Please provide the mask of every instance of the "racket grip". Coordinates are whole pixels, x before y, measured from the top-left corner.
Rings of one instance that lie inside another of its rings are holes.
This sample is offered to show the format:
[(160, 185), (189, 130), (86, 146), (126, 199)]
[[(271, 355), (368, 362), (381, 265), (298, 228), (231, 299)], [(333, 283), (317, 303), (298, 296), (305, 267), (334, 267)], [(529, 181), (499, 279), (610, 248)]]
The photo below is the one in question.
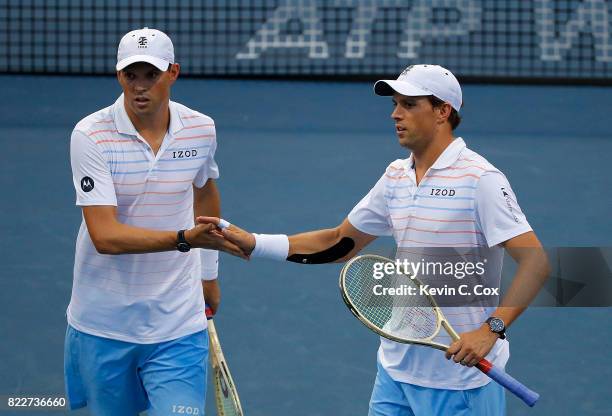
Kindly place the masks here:
[(525, 402), (528, 406), (533, 407), (539, 398), (539, 394), (533, 391), (511, 376), (485, 359), (483, 359), (476, 365), (480, 370), (492, 379), (507, 389)]
[(212, 309), (207, 303), (205, 306), (205, 312), (207, 319), (212, 319), (214, 314)]

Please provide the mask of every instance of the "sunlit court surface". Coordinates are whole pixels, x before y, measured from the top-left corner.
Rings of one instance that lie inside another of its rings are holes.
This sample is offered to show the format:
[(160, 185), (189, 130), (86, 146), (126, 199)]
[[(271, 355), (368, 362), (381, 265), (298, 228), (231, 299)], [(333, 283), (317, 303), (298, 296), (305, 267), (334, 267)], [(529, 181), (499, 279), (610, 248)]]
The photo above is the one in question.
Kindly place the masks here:
[[(383, 76), (358, 74), (360, 79), (307, 79), (310, 75), (256, 78), (245, 73), (239, 77), (195, 77), (186, 72), (173, 87), (171, 99), (209, 115), (215, 120), (223, 218), (253, 232), (289, 234), (337, 226), (372, 187), (392, 160), (408, 157), (408, 151), (399, 146), (394, 127), (391, 98), (375, 96), (372, 85)], [(82, 215), (76, 204), (69, 157), (71, 131), (81, 118), (113, 103), (121, 92), (113, 71), (113, 53), (103, 65), (108, 75), (48, 74), (22, 74), (6, 65), (0, 75), (3, 158), (0, 167), (0, 185), (3, 190), (0, 221), (2, 266), (0, 273), (0, 399), (1, 415), (89, 415), (87, 408), (79, 410), (7, 407), (9, 397), (65, 397), (63, 367), (66, 314), (72, 287), (75, 241)], [(305, 265), (261, 259), (243, 260), (221, 253), (218, 271), (223, 300), (214, 321), (246, 416), (291, 415), (297, 416), (366, 415), (375, 377), (379, 337), (362, 326), (345, 307), (338, 289), (338, 275), (343, 264)], [(463, 90), (462, 122), (455, 135), (507, 175), (524, 213), (545, 248), (589, 247), (602, 254), (603, 278), (612, 282), (612, 241), (610, 160), (612, 145), (609, 123), (612, 100), (609, 66), (592, 69), (597, 82), (566, 82), (562, 79), (519, 81), (522, 71), (510, 79), (478, 80), (466, 65), (467, 81), (456, 71)], [(506, 392), (507, 415), (612, 415), (609, 395), (612, 366), (610, 334), (612, 311), (608, 305), (589, 306), (586, 301), (577, 306), (534, 306), (525, 311), (508, 330), (511, 357), (505, 370), (541, 394), (533, 409)], [(363, 251), (384, 253), (394, 246), (394, 240), (385, 236)], [(217, 415), (212, 383), (209, 378), (205, 414)], [(418, 57), (396, 61), (395, 76), (409, 63), (422, 63)], [(607, 63), (600, 48), (580, 56)], [(123, 32), (142, 26), (139, 21), (118, 31), (113, 48)], [(559, 285), (544, 288), (557, 298)], [(601, 290), (612, 290), (612, 283), (599, 282)], [(180, 42), (176, 40), (177, 61), (181, 63)], [(593, 47), (581, 36), (581, 48)], [(569, 285), (565, 289), (577, 294), (580, 288)], [(569, 68), (567, 78), (577, 81)], [(241, 34), (244, 46), (249, 34)], [(246, 45), (239, 53), (251, 53)], [(202, 63), (191, 68), (206, 69)]]

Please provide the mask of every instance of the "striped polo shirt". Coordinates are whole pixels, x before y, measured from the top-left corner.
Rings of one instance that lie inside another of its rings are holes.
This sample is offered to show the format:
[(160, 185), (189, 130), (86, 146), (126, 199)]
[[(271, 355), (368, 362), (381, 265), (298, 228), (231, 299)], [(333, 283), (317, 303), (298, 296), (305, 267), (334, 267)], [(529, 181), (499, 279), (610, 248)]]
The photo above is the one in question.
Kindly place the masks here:
[[(370, 192), (357, 204), (348, 217), (351, 224), (361, 231), (375, 236), (392, 235), (397, 245), (397, 258), (417, 261), (434, 262), (452, 252), (466, 261), (475, 262), (485, 257), (488, 283), (499, 287), (503, 258), (503, 249), (500, 244), (531, 229), (505, 176), (484, 158), (466, 147), (462, 138), (455, 138), (417, 184), (413, 156), (392, 162)], [(427, 347), (402, 344), (382, 338), (378, 358), (393, 380), (438, 389), (469, 389), (485, 385), (491, 380), (474, 368), (468, 368), (446, 360), (440, 351)], [(490, 305), (484, 306), (442, 307), (443, 312), (458, 333), (478, 329), (496, 308)], [(508, 341), (498, 340), (486, 359), (503, 368), (509, 356)], [(448, 345), (453, 341), (442, 331), (445, 335), (440, 335), (433, 340)]]
[[(124, 108), (124, 99), (122, 94), (114, 104), (86, 117), (77, 124), (71, 135), (71, 165), (78, 206), (108, 205), (117, 207), (118, 220), (124, 224), (150, 229), (172, 231), (194, 227), (193, 186), (203, 187), (209, 178), (216, 178), (220, 175), (214, 157), (216, 146), (215, 126), (211, 118), (170, 100), (170, 125), (158, 153), (154, 154), (147, 142), (137, 133)], [(176, 251), (140, 254), (106, 255), (97, 253), (83, 219), (77, 237), (72, 295), (67, 314), (69, 324), (80, 331), (99, 336), (135, 343), (157, 343), (177, 338), (206, 329), (206, 323), (201, 286), (202, 265), (198, 249), (183, 253)]]

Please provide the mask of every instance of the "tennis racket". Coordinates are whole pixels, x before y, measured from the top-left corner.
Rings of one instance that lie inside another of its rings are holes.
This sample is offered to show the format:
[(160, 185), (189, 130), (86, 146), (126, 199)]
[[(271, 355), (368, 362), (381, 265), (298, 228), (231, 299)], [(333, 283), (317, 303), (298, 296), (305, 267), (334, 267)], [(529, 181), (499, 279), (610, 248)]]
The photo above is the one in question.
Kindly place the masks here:
[(207, 305), (206, 312), (208, 323), (210, 360), (213, 371), (213, 380), (215, 388), (215, 393), (217, 412), (217, 416), (243, 416), (243, 412), (237, 391), (226, 361), (223, 354), (215, 326), (212, 317), (212, 311)]
[[(453, 341), (459, 340), (459, 336), (449, 323), (433, 298), (425, 294), (419, 294), (418, 287), (423, 284), (417, 279), (405, 274), (395, 274), (374, 280), (376, 263), (395, 263), (390, 259), (375, 255), (362, 255), (352, 259), (345, 264), (340, 275), (339, 285), (343, 299), (355, 317), (371, 330), (386, 338), (397, 342), (422, 345), (445, 351), (449, 346), (432, 341), (443, 327)], [(529, 406), (533, 406), (539, 398), (539, 394), (531, 390), (499, 368), (495, 367), (486, 359), (482, 359), (476, 366), (481, 371), (521, 399)], [(374, 295), (374, 285), (382, 285), (376, 290), (379, 294), (383, 288), (414, 287), (415, 294), (402, 296), (394, 295)]]

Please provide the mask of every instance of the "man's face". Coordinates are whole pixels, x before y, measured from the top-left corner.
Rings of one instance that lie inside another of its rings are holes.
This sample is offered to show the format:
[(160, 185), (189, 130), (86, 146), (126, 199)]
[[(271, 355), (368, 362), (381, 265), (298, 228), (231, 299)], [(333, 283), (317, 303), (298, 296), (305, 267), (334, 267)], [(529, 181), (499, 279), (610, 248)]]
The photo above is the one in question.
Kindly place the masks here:
[(139, 62), (128, 66), (122, 70), (117, 72), (117, 76), (124, 93), (126, 106), (130, 112), (138, 116), (144, 116), (155, 115), (162, 105), (168, 101), (170, 96), (170, 88), (177, 78), (179, 70), (178, 64), (172, 64), (167, 71), (161, 71), (153, 65), (143, 62)]
[(394, 93), (392, 101), (394, 109), (390, 117), (395, 121), (396, 132), (401, 146), (413, 150), (423, 149), (433, 138), (438, 125), (439, 115), (426, 97), (411, 97), (402, 95), (398, 93)]

